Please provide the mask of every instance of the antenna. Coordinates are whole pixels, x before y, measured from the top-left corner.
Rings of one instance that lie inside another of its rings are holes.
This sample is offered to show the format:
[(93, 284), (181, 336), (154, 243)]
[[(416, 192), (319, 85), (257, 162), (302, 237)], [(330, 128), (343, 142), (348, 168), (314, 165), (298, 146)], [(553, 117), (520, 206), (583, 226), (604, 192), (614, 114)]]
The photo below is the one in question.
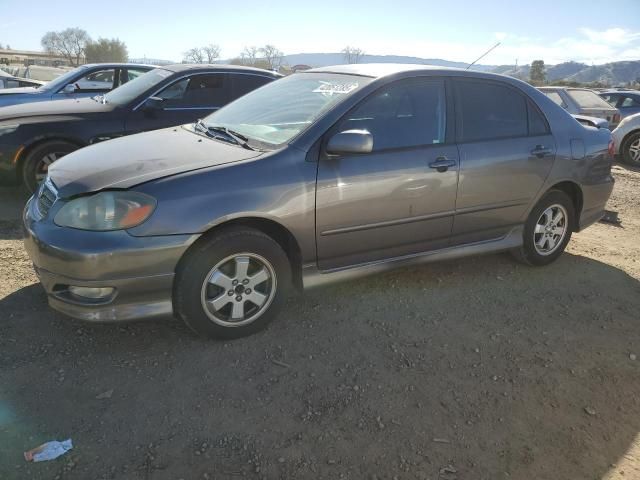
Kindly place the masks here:
[(476, 63), (500, 45), (501, 45), (501, 42), (497, 42), (497, 43), (479, 57), (470, 64), (469, 64), (465, 70), (467, 70)]

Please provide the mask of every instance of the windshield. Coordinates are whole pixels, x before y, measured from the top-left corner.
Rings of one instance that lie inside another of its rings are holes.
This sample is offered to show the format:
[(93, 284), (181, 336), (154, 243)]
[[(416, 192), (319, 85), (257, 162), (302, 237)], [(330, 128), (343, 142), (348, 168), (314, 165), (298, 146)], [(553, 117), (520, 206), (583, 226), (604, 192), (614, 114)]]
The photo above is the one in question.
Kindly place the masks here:
[(611, 109), (612, 107), (604, 100), (591, 90), (570, 89), (566, 91), (578, 105), (582, 108), (590, 108)]
[(38, 90), (45, 91), (55, 90), (56, 91), (61, 89), (69, 83), (71, 83), (72, 79), (80, 72), (87, 69), (84, 67), (78, 67), (63, 74), (50, 81), (44, 85), (38, 88)]
[(298, 73), (268, 84), (244, 96), (204, 119), (207, 126), (223, 126), (246, 137), (274, 147), (288, 142), (304, 130), (325, 112), (373, 80), (372, 78), (358, 76), (326, 73)]
[(156, 68), (142, 75), (107, 93), (104, 97), (106, 103), (124, 106), (142, 94), (149, 89), (158, 84), (174, 73), (170, 71), (160, 68)]

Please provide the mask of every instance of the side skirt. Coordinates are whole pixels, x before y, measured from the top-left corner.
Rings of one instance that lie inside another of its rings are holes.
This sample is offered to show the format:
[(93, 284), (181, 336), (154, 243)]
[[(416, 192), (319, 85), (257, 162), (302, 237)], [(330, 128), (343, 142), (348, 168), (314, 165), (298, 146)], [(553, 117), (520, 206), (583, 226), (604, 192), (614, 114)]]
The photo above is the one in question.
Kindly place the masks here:
[(522, 245), (523, 239), (523, 225), (514, 228), (505, 236), (498, 239), (463, 245), (383, 260), (339, 269), (320, 271), (315, 264), (304, 265), (302, 273), (303, 288), (307, 289), (376, 274), (399, 268), (475, 255), (485, 254), (508, 250)]

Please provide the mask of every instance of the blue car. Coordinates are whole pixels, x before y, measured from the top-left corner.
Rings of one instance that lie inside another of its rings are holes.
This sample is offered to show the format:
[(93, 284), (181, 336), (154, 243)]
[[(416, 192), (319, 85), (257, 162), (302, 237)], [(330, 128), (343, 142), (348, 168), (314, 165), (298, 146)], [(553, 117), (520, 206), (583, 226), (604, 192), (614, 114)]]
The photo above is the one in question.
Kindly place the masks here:
[(113, 63), (109, 64), (90, 64), (81, 66), (68, 72), (38, 88), (29, 87), (23, 88), (10, 88), (0, 89), (0, 107), (19, 104), (43, 101), (89, 97), (106, 93), (156, 67), (147, 65), (120, 63)]
[(611, 105), (619, 110), (622, 119), (623, 118), (640, 113), (640, 91), (632, 90), (613, 90), (599, 93), (600, 96)]

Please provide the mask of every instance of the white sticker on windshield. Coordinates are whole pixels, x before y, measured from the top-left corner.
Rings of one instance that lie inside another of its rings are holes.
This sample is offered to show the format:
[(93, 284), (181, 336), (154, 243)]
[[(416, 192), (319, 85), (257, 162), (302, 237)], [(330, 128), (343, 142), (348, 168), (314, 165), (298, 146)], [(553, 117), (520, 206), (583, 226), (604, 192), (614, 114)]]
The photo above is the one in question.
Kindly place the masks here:
[(321, 85), (312, 92), (315, 93), (320, 93), (326, 96), (332, 96), (338, 94), (347, 94), (359, 87), (359, 84), (355, 82), (351, 83), (335, 83), (323, 81), (320, 81)]

